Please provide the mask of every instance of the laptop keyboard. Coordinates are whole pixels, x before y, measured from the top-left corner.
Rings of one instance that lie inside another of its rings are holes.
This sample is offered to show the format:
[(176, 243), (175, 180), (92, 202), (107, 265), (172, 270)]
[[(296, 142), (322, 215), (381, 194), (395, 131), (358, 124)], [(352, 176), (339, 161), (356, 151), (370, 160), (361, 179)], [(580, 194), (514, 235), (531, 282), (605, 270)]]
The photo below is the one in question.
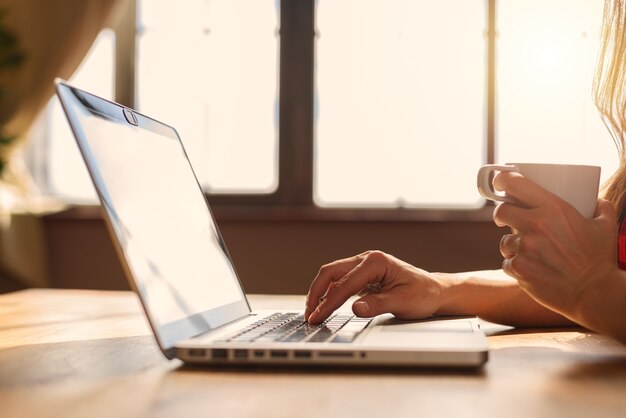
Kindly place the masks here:
[(320, 325), (313, 325), (306, 323), (302, 314), (294, 313), (276, 313), (259, 320), (248, 326), (236, 334), (221, 341), (224, 342), (294, 342), (317, 343), (325, 342), (336, 343), (351, 343), (367, 326), (372, 320), (368, 318), (359, 318), (349, 314), (335, 314)]

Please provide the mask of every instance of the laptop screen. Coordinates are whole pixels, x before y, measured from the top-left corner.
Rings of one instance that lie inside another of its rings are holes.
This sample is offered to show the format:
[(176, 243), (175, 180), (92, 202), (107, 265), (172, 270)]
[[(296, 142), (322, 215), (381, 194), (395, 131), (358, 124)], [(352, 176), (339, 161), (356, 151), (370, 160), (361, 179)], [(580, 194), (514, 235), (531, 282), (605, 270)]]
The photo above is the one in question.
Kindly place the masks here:
[(98, 193), (127, 272), (139, 295), (163, 349), (169, 349), (176, 341), (202, 333), (246, 315), (250, 310), (224, 244), (176, 131), (168, 126), (116, 104), (105, 100), (59, 82), (57, 90)]

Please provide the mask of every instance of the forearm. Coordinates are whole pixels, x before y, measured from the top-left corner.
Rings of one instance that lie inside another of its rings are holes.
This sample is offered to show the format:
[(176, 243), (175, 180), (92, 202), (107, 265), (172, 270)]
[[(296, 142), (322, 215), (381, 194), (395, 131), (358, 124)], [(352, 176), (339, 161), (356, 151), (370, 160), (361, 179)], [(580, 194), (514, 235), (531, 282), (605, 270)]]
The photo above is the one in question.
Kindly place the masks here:
[(538, 327), (572, 325), (571, 321), (539, 304), (518, 286), (517, 282), (500, 270), (447, 274), (437, 274), (443, 286), (441, 296), (443, 302), (437, 314), (469, 314), (476, 315), (488, 321), (520, 327)]
[(572, 312), (572, 318), (587, 328), (612, 337), (626, 344), (626, 271), (615, 269), (601, 280), (596, 281), (587, 287), (580, 290), (579, 297), (575, 302)]

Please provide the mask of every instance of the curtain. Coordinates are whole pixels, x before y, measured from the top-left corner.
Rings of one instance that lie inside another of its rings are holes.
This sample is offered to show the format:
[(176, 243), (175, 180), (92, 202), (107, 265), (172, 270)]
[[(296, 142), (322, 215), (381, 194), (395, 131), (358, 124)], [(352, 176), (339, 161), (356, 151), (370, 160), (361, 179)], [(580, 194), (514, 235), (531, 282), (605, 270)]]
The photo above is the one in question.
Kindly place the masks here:
[[(28, 137), (28, 131), (37, 115), (45, 106), (54, 93), (54, 77), (69, 78), (81, 62), (100, 31), (114, 16), (116, 10), (124, 10), (119, 4), (130, 0), (0, 0), (1, 25), (16, 37), (18, 50), (25, 56), (18, 68), (0, 71), (0, 125), (5, 135), (15, 137), (8, 145), (0, 143), (0, 158), (6, 162), (0, 187), (0, 272), (11, 276), (28, 286), (49, 286), (46, 240), (41, 218), (37, 215), (46, 210), (33, 185), (31, 178), (17, 152)], [(15, 204), (4, 197), (12, 195), (16, 190), (24, 202)], [(12, 193), (2, 192), (10, 189)]]
[(0, 0), (0, 12), (4, 13), (3, 22), (6, 28), (16, 35), (19, 49), (24, 54), (24, 60), (16, 70), (4, 71), (0, 80), (0, 90), (4, 93), (0, 98), (0, 125), (8, 136), (17, 137), (9, 146), (5, 146), (0, 149), (0, 157), (9, 162), (8, 175), (13, 177), (18, 183), (26, 181), (19, 165), (10, 160), (26, 140), (28, 131), (37, 115), (44, 107), (54, 93), (53, 86), (54, 77), (69, 78), (78, 66), (100, 31), (108, 21), (117, 4), (125, 0)]

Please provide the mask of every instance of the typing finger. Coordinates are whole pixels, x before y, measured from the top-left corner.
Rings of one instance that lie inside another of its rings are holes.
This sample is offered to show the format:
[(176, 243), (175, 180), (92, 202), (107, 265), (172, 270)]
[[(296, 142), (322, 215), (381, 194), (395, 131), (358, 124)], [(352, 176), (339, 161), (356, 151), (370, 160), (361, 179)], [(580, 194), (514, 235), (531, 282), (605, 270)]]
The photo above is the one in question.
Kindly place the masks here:
[(308, 320), (311, 323), (319, 323), (323, 321), (335, 310), (348, 300), (352, 296), (356, 294), (369, 285), (381, 283), (385, 276), (386, 268), (386, 256), (378, 252), (372, 252), (365, 257), (361, 263), (339, 280), (330, 283), (324, 298), (313, 312), (309, 315)]
[(367, 253), (363, 253), (352, 257), (336, 261), (325, 265), (321, 267), (317, 275), (311, 284), (307, 296), (304, 316), (307, 321), (309, 316), (316, 309), (322, 296), (326, 294), (328, 287), (331, 282), (340, 280), (363, 260)]

